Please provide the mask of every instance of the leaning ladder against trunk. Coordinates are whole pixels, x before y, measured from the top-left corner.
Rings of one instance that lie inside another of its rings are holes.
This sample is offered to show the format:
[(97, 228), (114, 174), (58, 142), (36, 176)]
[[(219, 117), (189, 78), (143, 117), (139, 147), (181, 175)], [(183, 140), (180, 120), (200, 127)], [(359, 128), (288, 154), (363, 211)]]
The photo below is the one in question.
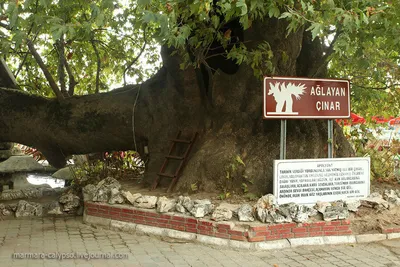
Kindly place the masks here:
[[(162, 166), (159, 173), (157, 174), (158, 176), (154, 182), (152, 186), (153, 191), (157, 187), (162, 177), (171, 178), (172, 180), (167, 191), (170, 192), (178, 180), (184, 167), (187, 162), (188, 157), (190, 153), (196, 139), (199, 133), (195, 132), (192, 137), (191, 140), (187, 140), (181, 139), (181, 131), (179, 131), (174, 139), (170, 140), (171, 144), (168, 155), (166, 156)], [(178, 167), (173, 174), (169, 174), (165, 172), (168, 164), (170, 160), (180, 161)], [(176, 149), (176, 144), (182, 144), (187, 145), (186, 149), (183, 155), (179, 156), (173, 155)]]

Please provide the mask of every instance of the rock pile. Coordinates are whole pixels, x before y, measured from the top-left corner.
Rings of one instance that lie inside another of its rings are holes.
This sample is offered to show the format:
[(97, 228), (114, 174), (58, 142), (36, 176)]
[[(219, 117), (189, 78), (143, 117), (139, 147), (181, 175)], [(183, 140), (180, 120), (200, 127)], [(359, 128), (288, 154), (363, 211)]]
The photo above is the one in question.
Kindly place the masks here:
[[(290, 222), (303, 223), (320, 214), (325, 221), (339, 220), (346, 219), (350, 216), (350, 212), (357, 212), (360, 206), (366, 206), (377, 210), (388, 209), (393, 206), (400, 206), (400, 190), (388, 190), (382, 195), (374, 193), (364, 200), (351, 200), (331, 202), (318, 202), (315, 206), (299, 205), (295, 203), (290, 203), (278, 205), (274, 195), (268, 194), (261, 197), (253, 207), (249, 204), (237, 205), (226, 205), (222, 204), (215, 208), (212, 202), (208, 199), (197, 199), (193, 200), (188, 196), (180, 196), (176, 199), (170, 199), (164, 196), (161, 197), (142, 195), (138, 193), (134, 194), (128, 191), (121, 190), (120, 182), (110, 177), (101, 181), (96, 185), (88, 185), (83, 190), (84, 200), (114, 204), (127, 204), (138, 208), (147, 209), (156, 209), (158, 213), (175, 212), (187, 214), (197, 218), (202, 218), (207, 216), (211, 219), (217, 221), (228, 221), (235, 217), (242, 222), (252, 222), (258, 220), (264, 223), (281, 223)], [(70, 196), (64, 198), (69, 200), (67, 207), (76, 207), (78, 199)], [(65, 208), (66, 203), (60, 201), (64, 205), (63, 212)], [(56, 213), (58, 211), (57, 207), (53, 207)]]
[(255, 210), (256, 216), (261, 222), (268, 223), (298, 222), (299, 223), (307, 221), (309, 217), (315, 216), (318, 212), (313, 208), (302, 205), (298, 205), (294, 203), (289, 203), (281, 205), (277, 204), (275, 196), (270, 194), (264, 196), (259, 199), (255, 206)]
[(40, 198), (44, 196), (54, 196), (59, 194), (65, 189), (59, 188), (54, 188), (42, 187), (38, 187), (36, 188), (28, 188), (16, 190), (9, 189), (7, 190), (2, 190), (4, 191), (0, 193), (0, 201), (12, 200), (19, 199), (27, 199)]
[(38, 216), (42, 216), (43, 212), (43, 206), (38, 203), (32, 202), (28, 202), (24, 200), (20, 200), (18, 203), (18, 204), (15, 211), (15, 217), (23, 217)]

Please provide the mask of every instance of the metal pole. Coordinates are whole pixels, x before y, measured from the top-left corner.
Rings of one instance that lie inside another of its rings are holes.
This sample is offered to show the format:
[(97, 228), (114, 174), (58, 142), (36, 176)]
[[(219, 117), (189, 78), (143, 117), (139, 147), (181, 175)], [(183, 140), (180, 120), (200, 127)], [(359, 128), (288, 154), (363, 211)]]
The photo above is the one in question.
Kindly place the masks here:
[(281, 120), (281, 127), (280, 144), (280, 160), (282, 160), (286, 159), (286, 144), (287, 126), (287, 120)]
[(333, 120), (328, 120), (328, 158), (333, 158)]

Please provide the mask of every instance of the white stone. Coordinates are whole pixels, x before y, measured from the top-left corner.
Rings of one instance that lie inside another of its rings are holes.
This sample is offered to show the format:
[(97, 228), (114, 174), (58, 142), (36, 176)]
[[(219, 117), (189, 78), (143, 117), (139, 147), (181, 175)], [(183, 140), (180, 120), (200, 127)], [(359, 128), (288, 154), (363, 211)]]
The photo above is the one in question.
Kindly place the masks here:
[(257, 202), (255, 206), (256, 215), (258, 219), (262, 222), (267, 223), (284, 222), (290, 219), (285, 217), (280, 214), (277, 214), (275, 211), (278, 207), (275, 196), (271, 194), (267, 194), (260, 198)]
[(257, 202), (256, 207), (257, 205), (257, 208), (267, 209), (274, 208), (277, 204), (276, 198), (275, 196), (271, 194), (269, 194), (262, 196)]
[(130, 191), (121, 191), (122, 196), (131, 204), (134, 205), (136, 200), (140, 197), (143, 196), (139, 193), (132, 194)]
[(344, 202), (349, 211), (356, 212), (358, 211), (358, 209), (361, 205), (361, 201), (359, 200), (345, 200), (345, 202)]
[(124, 202), (124, 198), (123, 197), (117, 188), (112, 188), (110, 191), (110, 197), (108, 201), (108, 203), (112, 205), (115, 204), (122, 204)]
[(186, 211), (185, 207), (183, 206), (181, 205), (183, 204), (177, 203), (175, 207), (176, 211), (180, 212), (181, 213), (185, 213)]
[(193, 216), (197, 218), (201, 218), (211, 213), (214, 207), (210, 200), (195, 200), (192, 208), (190, 211), (190, 212)]
[(314, 208), (318, 211), (318, 212), (323, 213), (325, 212), (326, 208), (331, 206), (331, 203), (327, 202), (324, 202), (318, 201), (315, 206)]
[(184, 208), (188, 211), (189, 211), (193, 208), (194, 204), (194, 201), (191, 200), (190, 197), (186, 196), (184, 197), (182, 197), (181, 202), (178, 203), (181, 203)]
[(307, 237), (303, 238), (289, 238), (288, 240), (290, 243), (292, 248), (293, 247), (301, 246), (314, 245), (323, 245), (324, 243), (324, 241), (322, 237)]
[(324, 214), (323, 212), (323, 217), (324, 221), (328, 221), (337, 220), (347, 219), (349, 216), (349, 212), (347, 207), (333, 206), (328, 206), (330, 207), (326, 207)]
[(290, 248), (290, 244), (288, 240), (286, 239), (280, 239), (282, 240), (278, 240), (262, 242), (255, 243), (255, 249), (258, 250), (272, 250), (281, 249)]
[(33, 202), (29, 202), (22, 200), (21, 199), (18, 203), (17, 208), (15, 212), (15, 217), (21, 217), (38, 216), (42, 216), (43, 212), (43, 207), (41, 204)]
[(387, 238), (386, 234), (365, 234), (361, 235), (357, 235), (356, 237), (357, 243), (366, 243), (379, 241), (384, 240), (388, 239)]
[(137, 199), (136, 200), (134, 206), (139, 208), (152, 209), (156, 207), (157, 199), (157, 197), (155, 196), (145, 196), (147, 195), (140, 197)]
[(167, 197), (163, 196), (164, 197), (160, 197), (157, 202), (157, 212), (164, 213), (171, 211), (175, 208), (176, 204), (176, 200), (172, 199), (168, 199)]
[(82, 190), (83, 198), (84, 201), (92, 201), (95, 193), (97, 189), (95, 185), (91, 184), (87, 184)]
[(212, 214), (211, 218), (215, 221), (227, 221), (231, 219), (232, 217), (232, 211), (229, 209), (222, 207), (217, 207)]
[(248, 204), (243, 204), (238, 210), (238, 217), (239, 221), (249, 222), (253, 222), (254, 221), (253, 208), (252, 206)]
[(96, 186), (96, 190), (93, 194), (93, 196), (92, 200), (98, 202), (108, 202), (111, 194), (111, 190), (114, 189), (119, 191), (121, 187), (121, 184), (115, 179), (111, 177), (107, 177), (99, 182)]
[(341, 244), (349, 244), (356, 243), (357, 241), (355, 236), (353, 235), (349, 235), (345, 236), (323, 236), (324, 244), (330, 245)]
[(80, 198), (71, 191), (65, 191), (61, 197), (60, 196), (59, 202), (63, 204), (63, 211), (70, 211), (75, 209), (79, 207), (80, 203)]

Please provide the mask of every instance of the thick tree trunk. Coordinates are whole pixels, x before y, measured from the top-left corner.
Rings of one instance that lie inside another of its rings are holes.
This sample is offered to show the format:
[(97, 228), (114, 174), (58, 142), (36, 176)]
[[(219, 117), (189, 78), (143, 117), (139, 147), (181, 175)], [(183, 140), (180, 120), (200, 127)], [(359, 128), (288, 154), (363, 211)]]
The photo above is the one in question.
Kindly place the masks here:
[[(152, 78), (141, 85), (128, 87), (108, 93), (68, 98), (61, 103), (53, 99), (45, 99), (24, 94), (18, 91), (0, 90), (0, 141), (13, 141), (36, 147), (43, 152), (51, 164), (58, 167), (63, 165), (66, 155), (101, 151), (127, 149), (136, 149), (142, 153), (144, 145), (148, 145), (150, 155), (145, 179), (148, 184), (155, 179), (169, 146), (168, 140), (174, 137), (179, 129), (188, 136), (197, 131), (199, 136), (189, 161), (176, 187), (177, 191), (190, 191), (191, 185), (196, 184), (199, 190), (238, 193), (241, 187), (256, 193), (270, 192), (272, 188), (272, 170), (273, 160), (279, 158), (279, 144), (280, 124), (278, 120), (262, 120), (263, 91), (261, 79), (255, 78), (251, 69), (243, 65), (235, 75), (228, 75), (218, 71), (212, 78), (212, 104), (203, 89), (194, 69), (179, 70), (180, 58), (176, 56), (169, 56), (170, 51), (163, 49), (163, 57), (164, 67)], [(255, 46), (262, 41), (269, 41), (274, 54), (275, 75), (296, 76), (296, 67), (301, 69), (301, 73), (306, 73), (305, 66), (314, 67), (301, 50), (303, 39), (302, 29), (284, 39), (286, 25), (283, 21), (270, 20), (261, 24), (254, 23), (251, 29), (246, 31), (245, 38), (249, 47)], [(315, 158), (326, 157), (327, 132), (326, 121), (318, 120), (293, 120), (288, 122), (288, 158)], [(353, 152), (337, 126), (336, 131), (336, 156), (348, 156)], [(245, 165), (238, 163), (241, 159)], [(309, 42), (306, 47), (310, 49)]]

